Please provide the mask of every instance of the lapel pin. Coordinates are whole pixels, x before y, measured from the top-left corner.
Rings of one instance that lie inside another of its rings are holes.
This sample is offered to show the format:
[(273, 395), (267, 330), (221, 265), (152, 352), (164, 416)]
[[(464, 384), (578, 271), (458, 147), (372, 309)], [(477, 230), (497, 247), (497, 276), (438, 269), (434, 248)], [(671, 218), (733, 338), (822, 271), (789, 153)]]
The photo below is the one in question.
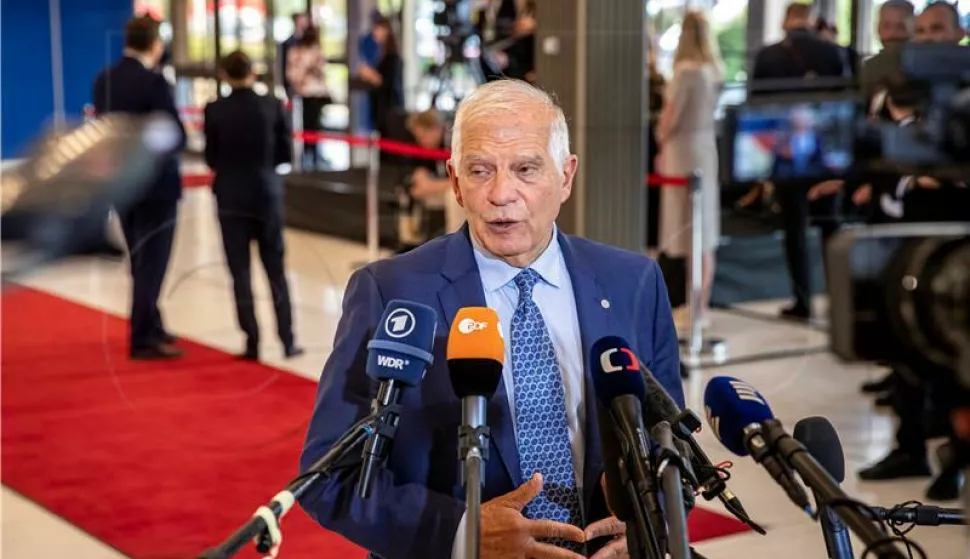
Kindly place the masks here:
[(607, 299), (603, 299), (602, 298), (601, 303), (602, 308), (607, 309), (611, 308), (610, 307), (610, 303)]

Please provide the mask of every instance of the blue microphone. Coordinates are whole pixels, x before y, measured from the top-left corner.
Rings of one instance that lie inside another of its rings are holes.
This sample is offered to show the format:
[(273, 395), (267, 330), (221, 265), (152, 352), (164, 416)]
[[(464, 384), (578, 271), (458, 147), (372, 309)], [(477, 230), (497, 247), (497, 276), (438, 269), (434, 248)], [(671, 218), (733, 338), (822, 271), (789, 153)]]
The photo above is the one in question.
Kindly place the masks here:
[(628, 544), (631, 557), (658, 556), (666, 549), (663, 516), (657, 493), (657, 484), (650, 470), (647, 436), (642, 417), (643, 402), (646, 395), (646, 385), (641, 374), (639, 361), (627, 342), (620, 337), (608, 336), (598, 340), (591, 346), (588, 364), (598, 405), (597, 412), (605, 471), (607, 502), (616, 517), (627, 524)]
[(387, 305), (373, 338), (367, 345), (368, 353), (365, 371), (370, 378), (380, 383), (377, 396), (372, 404), (372, 412), (376, 418), (375, 432), (367, 441), (362, 452), (363, 464), (358, 484), (358, 495), (365, 500), (369, 497), (374, 475), (387, 456), (399, 422), (401, 407), (399, 403), (402, 394), (401, 388), (412, 388), (417, 386), (423, 378), (427, 368), (433, 364), (432, 352), (437, 323), (437, 312), (427, 305), (403, 300), (391, 300)]
[(751, 385), (739, 379), (722, 376), (711, 379), (705, 389), (704, 403), (708, 422), (720, 442), (729, 450), (739, 456), (751, 456), (768, 471), (771, 476), (785, 491), (791, 500), (808, 514), (814, 517), (810, 502), (804, 489), (795, 479), (793, 471), (787, 463), (778, 459), (773, 448), (766, 440), (763, 432), (765, 423), (773, 420), (774, 416), (765, 398)]

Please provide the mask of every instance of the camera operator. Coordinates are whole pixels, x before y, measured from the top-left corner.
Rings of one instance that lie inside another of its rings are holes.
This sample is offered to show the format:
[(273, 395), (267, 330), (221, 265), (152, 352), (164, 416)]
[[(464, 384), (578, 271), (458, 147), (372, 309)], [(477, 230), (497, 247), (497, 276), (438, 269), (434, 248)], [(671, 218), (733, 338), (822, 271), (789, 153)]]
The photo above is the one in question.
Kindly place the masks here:
[[(451, 192), (451, 183), (447, 177), (444, 161), (420, 157), (386, 153), (382, 152), (382, 174), (387, 174), (395, 184), (402, 187), (402, 219), (411, 224), (417, 219), (425, 233), (424, 237), (433, 236), (445, 229), (450, 232), (458, 229), (461, 223), (460, 211)], [(438, 112), (433, 109), (415, 113), (398, 110), (389, 114), (386, 123), (386, 139), (412, 145), (431, 150), (447, 148), (444, 121)], [(401, 238), (399, 252), (406, 252), (425, 240), (416, 235), (411, 238)], [(434, 214), (424, 210), (443, 208), (445, 215), (445, 223), (434, 219)]]

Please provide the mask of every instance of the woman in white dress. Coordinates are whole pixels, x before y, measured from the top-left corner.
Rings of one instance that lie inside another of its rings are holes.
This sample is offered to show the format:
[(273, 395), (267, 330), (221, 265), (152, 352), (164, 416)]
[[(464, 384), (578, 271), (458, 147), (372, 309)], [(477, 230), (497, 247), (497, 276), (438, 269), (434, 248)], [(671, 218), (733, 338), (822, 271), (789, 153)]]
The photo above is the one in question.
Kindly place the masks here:
[[(700, 309), (701, 325), (709, 324), (709, 303), (714, 274), (714, 256), (720, 234), (720, 203), (718, 173), (718, 155), (714, 115), (723, 80), (723, 64), (707, 19), (702, 12), (690, 11), (685, 15), (675, 56), (673, 77), (667, 88), (665, 105), (658, 125), (658, 139), (660, 146), (660, 169), (664, 175), (684, 177), (696, 170), (701, 173), (703, 270)], [(660, 251), (674, 258), (686, 258), (689, 266), (691, 247), (691, 204), (688, 190), (684, 188), (664, 188), (661, 193), (660, 220)], [(675, 309), (675, 321), (681, 329), (687, 322), (687, 306)]]

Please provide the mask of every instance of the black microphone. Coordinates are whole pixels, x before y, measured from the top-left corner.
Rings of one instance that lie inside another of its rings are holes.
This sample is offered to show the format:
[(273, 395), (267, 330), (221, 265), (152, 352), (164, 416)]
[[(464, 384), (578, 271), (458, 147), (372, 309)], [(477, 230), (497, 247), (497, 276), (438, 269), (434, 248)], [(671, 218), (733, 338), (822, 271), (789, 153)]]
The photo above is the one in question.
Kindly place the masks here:
[(690, 410), (682, 410), (647, 366), (640, 361), (640, 370), (646, 386), (644, 409), (646, 427), (651, 428), (663, 420), (671, 424), (675, 436), (687, 443), (691, 452), (689, 453), (692, 473), (703, 490), (702, 496), (709, 501), (717, 497), (728, 511), (761, 535), (765, 535), (766, 531), (749, 517), (741, 502), (727, 487), (719, 472), (693, 436), (693, 432), (701, 428), (701, 420)]
[[(709, 382), (705, 394), (705, 403), (709, 409), (710, 421), (726, 447), (739, 446), (742, 456), (750, 452), (753, 457), (762, 456), (761, 464), (766, 464), (764, 458), (772, 458), (795, 470), (823, 504), (838, 503), (843, 505), (848, 499), (845, 493), (833, 479), (806, 450), (804, 446), (786, 432), (779, 421), (775, 419), (763, 396), (749, 384), (734, 378), (726, 377), (716, 377)], [(856, 507), (838, 506), (837, 511), (840, 517), (880, 559), (903, 559), (904, 555), (880, 530), (870, 518)], [(784, 487), (794, 501), (807, 511), (811, 509), (803, 490), (798, 487)], [(785, 474), (775, 480), (785, 486), (788, 480)]]
[[(798, 421), (793, 430), (795, 439), (802, 443), (808, 451), (831, 476), (839, 483), (843, 482), (845, 473), (843, 449), (837, 433), (831, 423), (823, 417), (810, 417)], [(816, 493), (815, 499), (827, 551), (829, 559), (852, 559), (854, 555), (847, 527), (832, 507), (825, 505)]]
[(810, 516), (813, 516), (811, 504), (805, 490), (797, 481), (790, 467), (775, 456), (762, 431), (762, 422), (774, 418), (773, 413), (762, 396), (750, 385), (738, 379), (727, 377), (714, 377), (708, 384), (705, 390), (705, 406), (709, 423), (719, 441), (729, 450), (739, 456), (751, 455), (757, 463), (761, 464), (786, 493), (790, 499)]
[(935, 506), (919, 505), (915, 506), (908, 506), (896, 507), (889, 509), (881, 507), (870, 507), (878, 519), (903, 524), (914, 524), (920, 526), (967, 525), (967, 520), (963, 510), (959, 509), (935, 507)]
[(369, 497), (374, 475), (387, 456), (399, 422), (402, 388), (414, 388), (420, 383), (428, 366), (434, 363), (432, 352), (437, 321), (437, 312), (427, 305), (403, 300), (393, 300), (388, 303), (374, 337), (368, 344), (368, 357), (365, 370), (369, 377), (380, 382), (378, 393), (372, 404), (372, 412), (378, 416), (375, 433), (367, 440), (362, 453), (363, 465), (358, 484), (358, 495), (365, 500)]
[(666, 550), (664, 529), (665, 523), (657, 492), (657, 483), (650, 469), (649, 446), (642, 416), (645, 385), (639, 371), (638, 360), (624, 340), (612, 335), (596, 341), (590, 349), (589, 368), (598, 402), (597, 411), (603, 448), (608, 504), (616, 517), (627, 524), (628, 546), (631, 557), (663, 557)]

